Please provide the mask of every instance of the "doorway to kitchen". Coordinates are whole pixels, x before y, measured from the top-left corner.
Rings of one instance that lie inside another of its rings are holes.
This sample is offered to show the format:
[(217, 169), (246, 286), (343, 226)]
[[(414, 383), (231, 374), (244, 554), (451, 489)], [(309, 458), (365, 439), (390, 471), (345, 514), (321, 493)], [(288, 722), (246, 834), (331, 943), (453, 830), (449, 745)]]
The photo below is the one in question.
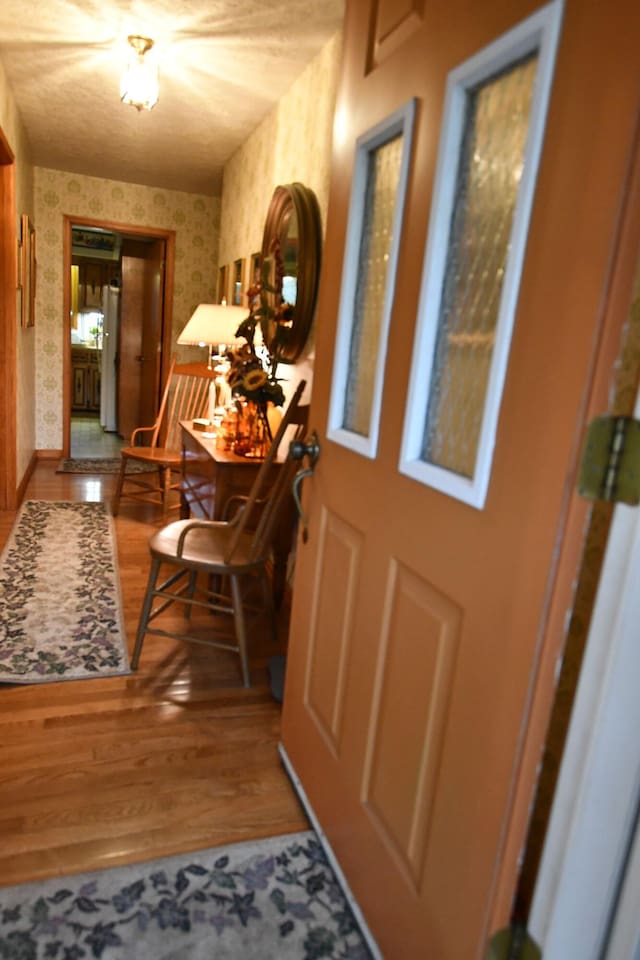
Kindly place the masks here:
[(175, 234), (170, 231), (64, 216), (64, 278), (65, 354), (63, 436), (64, 455), (74, 457), (109, 458), (115, 456), (136, 425), (153, 422), (161, 388), (170, 360)]

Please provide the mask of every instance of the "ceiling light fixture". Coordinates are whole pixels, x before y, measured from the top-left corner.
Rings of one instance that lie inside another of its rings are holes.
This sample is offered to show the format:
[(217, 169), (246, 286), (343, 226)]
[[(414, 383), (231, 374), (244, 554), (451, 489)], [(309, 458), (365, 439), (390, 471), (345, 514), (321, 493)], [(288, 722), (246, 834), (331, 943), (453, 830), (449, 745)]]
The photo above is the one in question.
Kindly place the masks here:
[(120, 87), (121, 102), (135, 106), (138, 111), (144, 109), (151, 110), (158, 100), (159, 93), (158, 68), (154, 55), (150, 53), (153, 47), (153, 43), (151, 39), (131, 34), (128, 39), (131, 50), (129, 54), (129, 60), (122, 75)]

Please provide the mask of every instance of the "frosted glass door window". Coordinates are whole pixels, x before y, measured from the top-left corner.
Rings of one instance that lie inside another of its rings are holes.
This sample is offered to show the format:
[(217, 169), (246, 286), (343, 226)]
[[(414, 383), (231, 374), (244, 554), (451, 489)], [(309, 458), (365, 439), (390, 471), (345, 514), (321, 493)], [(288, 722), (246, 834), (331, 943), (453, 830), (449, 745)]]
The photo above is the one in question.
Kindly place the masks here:
[(390, 314), (394, 291), (397, 257), (407, 179), (415, 102), (411, 101), (357, 141), (357, 145), (345, 251), (328, 432), (329, 438), (359, 453), (373, 458), (376, 452)]
[(487, 493), (510, 346), (561, 21), (562, 0), (555, 0), (451, 72), (448, 79), (421, 292), (399, 466), (400, 472), (475, 507), (483, 508)]
[(439, 317), (434, 371), (431, 383), (422, 454), (424, 459), (470, 478), (474, 474), (506, 263), (526, 144), (537, 57), (533, 56), (490, 79), (469, 93)]
[(362, 236), (354, 310), (354, 317), (349, 355), (349, 370), (342, 426), (364, 436), (368, 433), (371, 415), (376, 369), (385, 299), (386, 283), (395, 205), (399, 180), (402, 154), (402, 138), (398, 136), (369, 154)]

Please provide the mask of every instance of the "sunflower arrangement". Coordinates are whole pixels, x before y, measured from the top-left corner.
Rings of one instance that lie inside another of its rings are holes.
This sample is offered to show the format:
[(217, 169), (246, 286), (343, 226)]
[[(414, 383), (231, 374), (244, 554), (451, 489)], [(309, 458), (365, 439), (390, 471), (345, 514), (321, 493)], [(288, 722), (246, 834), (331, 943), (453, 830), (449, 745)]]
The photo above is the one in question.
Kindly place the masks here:
[[(276, 374), (284, 341), (283, 337), (292, 324), (294, 307), (282, 299), (282, 281), (284, 272), (279, 244), (277, 240), (271, 246), (271, 257), (273, 269), (273, 287), (267, 279), (268, 266), (263, 264), (262, 275), (246, 292), (250, 308), (248, 317), (239, 325), (235, 336), (246, 340), (243, 345), (228, 352), (226, 358), (231, 365), (227, 378), (233, 394), (243, 396), (246, 400), (257, 404), (264, 409), (269, 402), (278, 407), (285, 402), (284, 392)], [(264, 337), (270, 344), (265, 361), (259, 357), (255, 347), (256, 330), (260, 324)], [(270, 307), (268, 299), (263, 295), (267, 292), (275, 294), (275, 305)]]
[[(280, 383), (276, 378), (272, 363), (269, 366), (269, 370), (265, 370), (262, 362), (256, 353), (252, 340), (226, 354), (230, 364), (230, 369), (227, 375), (227, 379), (233, 395), (242, 395), (247, 401), (255, 403), (259, 406), (264, 407), (270, 402), (277, 406), (281, 406), (285, 401), (284, 392)], [(238, 331), (238, 335), (244, 335)]]

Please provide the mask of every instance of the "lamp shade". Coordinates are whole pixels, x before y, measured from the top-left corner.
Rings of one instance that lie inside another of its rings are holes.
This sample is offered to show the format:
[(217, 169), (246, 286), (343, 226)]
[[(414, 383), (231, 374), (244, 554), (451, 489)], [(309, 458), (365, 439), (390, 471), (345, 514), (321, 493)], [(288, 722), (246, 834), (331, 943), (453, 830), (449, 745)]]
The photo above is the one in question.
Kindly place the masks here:
[(177, 342), (179, 344), (202, 345), (217, 345), (223, 343), (227, 345), (240, 341), (235, 335), (239, 324), (248, 317), (249, 309), (238, 306), (219, 304), (199, 304), (179, 336)]

